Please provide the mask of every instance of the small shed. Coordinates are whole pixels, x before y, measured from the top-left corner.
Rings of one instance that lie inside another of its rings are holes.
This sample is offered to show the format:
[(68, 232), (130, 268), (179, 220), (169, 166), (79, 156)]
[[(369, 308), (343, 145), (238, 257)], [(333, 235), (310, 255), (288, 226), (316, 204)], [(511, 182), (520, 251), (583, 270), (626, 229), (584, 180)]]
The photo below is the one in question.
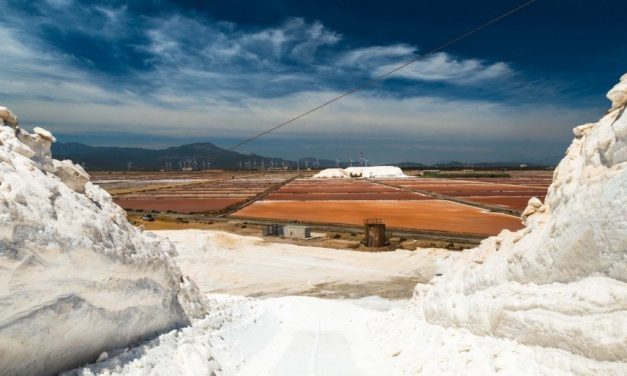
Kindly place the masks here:
[(282, 234), (286, 237), (300, 239), (307, 239), (311, 237), (311, 228), (307, 226), (297, 225), (286, 225), (283, 229), (284, 234)]

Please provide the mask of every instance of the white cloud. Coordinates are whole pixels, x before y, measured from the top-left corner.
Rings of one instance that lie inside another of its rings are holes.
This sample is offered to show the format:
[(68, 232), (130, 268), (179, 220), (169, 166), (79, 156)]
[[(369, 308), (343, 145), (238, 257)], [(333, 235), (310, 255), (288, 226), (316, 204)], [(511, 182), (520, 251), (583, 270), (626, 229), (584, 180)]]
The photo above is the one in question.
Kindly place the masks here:
[[(407, 98), (381, 97), (365, 93), (349, 97), (280, 130), (273, 137), (303, 138), (312, 137), (352, 137), (356, 139), (381, 138), (421, 142), (432, 139), (483, 139), (502, 140), (523, 139), (527, 142), (561, 140), (569, 137), (570, 129), (587, 117), (588, 111), (545, 105), (512, 106), (483, 101), (448, 100), (436, 97), (415, 97)], [(144, 102), (139, 98), (119, 104), (97, 103), (86, 103), (79, 106), (64, 106), (47, 101), (28, 100), (8, 104), (20, 115), (25, 126), (42, 126), (55, 132), (72, 133), (104, 129), (108, 132), (148, 133), (154, 136), (175, 137), (182, 135), (203, 137), (209, 140), (215, 137), (243, 138), (269, 128), (338, 94), (337, 92), (304, 92), (277, 98), (249, 98), (240, 103), (208, 101), (181, 110), (175, 107), (163, 107)], [(178, 98), (172, 97), (173, 104)]]
[(388, 63), (392, 60), (400, 63), (403, 59), (407, 59), (416, 53), (417, 49), (416, 48), (406, 44), (393, 44), (395, 45), (381, 46), (374, 46), (354, 49), (342, 54), (338, 60), (337, 64), (341, 66), (355, 66), (366, 67), (371, 70), (374, 66), (381, 65), (384, 63)]
[(16, 38), (19, 31), (0, 26), (0, 79), (0, 92), (6, 98), (14, 98), (20, 101), (33, 98), (59, 103), (79, 103), (109, 101), (122, 99), (116, 91), (105, 88), (98, 84), (96, 79), (87, 73), (72, 67), (71, 57), (39, 49), (34, 45), (27, 45)]
[[(401, 77), (407, 79), (426, 81), (444, 81), (459, 84), (472, 84), (488, 80), (492, 80), (500, 78), (505, 78), (514, 72), (506, 63), (500, 62), (489, 64), (477, 59), (468, 59), (462, 60), (453, 58), (447, 53), (441, 52), (436, 54), (430, 55), (423, 59), (419, 60), (403, 69), (394, 73), (394, 77)], [(378, 67), (373, 73), (374, 77), (383, 74), (395, 68), (399, 64), (391, 64)]]
[[(438, 81), (464, 85), (475, 84), (490, 80), (507, 77), (513, 74), (513, 70), (505, 62), (487, 63), (478, 59), (463, 59), (453, 58), (450, 54), (442, 52), (429, 55), (394, 73), (392, 77), (423, 81)], [(339, 58), (337, 65), (343, 67), (366, 69), (374, 77), (387, 73), (400, 65), (417, 57), (418, 48), (405, 44), (397, 44), (386, 46), (375, 46), (356, 49), (346, 52)]]
[(185, 64), (228, 64), (238, 59), (270, 65), (286, 59), (301, 62), (311, 62), (320, 48), (334, 45), (341, 39), (340, 35), (327, 29), (320, 22), (307, 23), (301, 18), (292, 18), (277, 27), (263, 29), (255, 31), (240, 31), (231, 23), (203, 23), (195, 19), (179, 15), (151, 20), (152, 27), (147, 32), (150, 42), (146, 49), (154, 54), (157, 62), (168, 64), (173, 62)]

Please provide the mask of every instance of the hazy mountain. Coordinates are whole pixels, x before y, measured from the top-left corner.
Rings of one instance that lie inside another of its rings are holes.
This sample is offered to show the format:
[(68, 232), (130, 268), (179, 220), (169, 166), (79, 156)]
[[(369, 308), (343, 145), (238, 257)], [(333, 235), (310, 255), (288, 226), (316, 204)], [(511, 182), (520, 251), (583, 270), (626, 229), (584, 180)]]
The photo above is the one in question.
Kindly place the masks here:
[[(125, 170), (130, 168), (136, 170), (179, 170), (183, 167), (190, 167), (196, 169), (214, 168), (227, 169), (252, 168), (283, 168), (283, 166), (294, 168), (298, 167), (296, 161), (292, 161), (253, 154), (249, 155), (227, 150), (210, 143), (197, 143), (161, 149), (150, 149), (131, 147), (98, 147), (77, 143), (68, 143), (56, 142), (51, 149), (56, 159), (71, 159), (76, 163), (83, 164), (87, 170)], [(301, 159), (299, 164), (302, 169), (307, 165), (312, 169), (317, 160), (320, 168), (335, 167), (336, 161), (318, 160), (312, 157)]]
[[(128, 170), (126, 169), (153, 171), (162, 170), (179, 170), (184, 167), (196, 169), (216, 168), (223, 169), (255, 169), (280, 168), (287, 167), (304, 169), (308, 167), (313, 169), (320, 168), (329, 168), (339, 166), (343, 168), (349, 166), (350, 161), (337, 161), (312, 157), (301, 158), (297, 161), (251, 154), (244, 154), (224, 149), (208, 142), (191, 144), (161, 149), (149, 149), (133, 147), (98, 147), (77, 143), (67, 143), (57, 142), (52, 145), (53, 156), (58, 159), (70, 159), (76, 163), (82, 164), (87, 170)], [(389, 164), (399, 167), (419, 169), (424, 168), (451, 169), (472, 168), (476, 169), (499, 168), (518, 168), (522, 162), (511, 163), (505, 162), (466, 163), (457, 161), (439, 163), (431, 165), (427, 165), (417, 162), (407, 161)], [(540, 168), (546, 166), (538, 163), (525, 163), (530, 167)], [(360, 161), (352, 161), (352, 166), (358, 166)]]

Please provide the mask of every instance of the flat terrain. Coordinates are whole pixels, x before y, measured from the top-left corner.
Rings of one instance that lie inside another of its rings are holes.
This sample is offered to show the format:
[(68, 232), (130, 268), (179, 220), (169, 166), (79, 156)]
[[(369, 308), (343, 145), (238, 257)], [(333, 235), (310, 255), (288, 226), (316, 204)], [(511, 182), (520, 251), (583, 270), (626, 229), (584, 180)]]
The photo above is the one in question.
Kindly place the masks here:
[(429, 199), (430, 197), (426, 195), (397, 188), (381, 185), (367, 180), (321, 179), (298, 179), (280, 188), (265, 198), (267, 200), (319, 201), (330, 200), (414, 200)]
[(455, 178), (426, 178), (413, 176), (405, 179), (312, 179), (312, 171), (211, 171), (188, 172), (110, 172), (92, 174), (92, 178), (114, 196), (114, 201), (129, 211), (217, 215), (243, 219), (294, 221), (309, 223), (361, 226), (365, 218), (382, 218), (389, 228), (443, 232), (455, 234), (493, 235), (504, 229), (516, 230), (522, 226), (518, 217), (531, 197), (543, 199), (552, 178), (552, 171), (513, 171), (494, 175), (454, 173)]
[(205, 172), (191, 172), (186, 175), (179, 173), (128, 173), (96, 174), (92, 178), (112, 194), (116, 203), (126, 209), (132, 210), (189, 213), (220, 213), (254, 198), (268, 190), (296, 176), (296, 173), (275, 172), (271, 173), (259, 172), (234, 173), (221, 171)]
[(520, 211), (524, 210), (529, 199), (534, 196), (543, 200), (545, 196), (550, 181), (522, 179), (520, 184), (516, 178), (478, 179), (441, 179), (429, 178), (427, 179), (413, 179), (405, 181), (399, 179), (381, 181), (389, 185), (411, 190), (424, 191), (456, 198), (472, 202), (495, 205)]
[(175, 230), (171, 231), (153, 231), (159, 235), (168, 237), (177, 247), (179, 255), (175, 258), (182, 271), (196, 282), (203, 293), (221, 293), (260, 297), (270, 297), (286, 295), (298, 295), (335, 298), (348, 298), (355, 299), (374, 295), (384, 298), (397, 300), (410, 298), (417, 283), (425, 283), (456, 259), (461, 253), (437, 249), (423, 249), (419, 251), (397, 250), (390, 252), (367, 253), (316, 247), (304, 247), (292, 244), (267, 242), (258, 237), (242, 236), (220, 231), (194, 230)]

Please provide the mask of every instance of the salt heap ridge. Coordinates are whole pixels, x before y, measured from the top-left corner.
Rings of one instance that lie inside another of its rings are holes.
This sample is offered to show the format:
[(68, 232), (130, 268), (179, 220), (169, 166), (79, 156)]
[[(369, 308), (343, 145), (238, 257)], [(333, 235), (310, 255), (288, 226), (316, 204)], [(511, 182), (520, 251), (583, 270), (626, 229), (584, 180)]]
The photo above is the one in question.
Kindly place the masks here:
[(497, 236), (486, 239), (478, 248), (466, 251), (451, 270), (431, 285), (417, 285), (412, 305), (427, 322), (445, 327), (462, 328), (481, 336), (508, 338), (525, 345), (553, 347), (599, 362), (615, 362), (623, 372), (627, 355), (627, 113), (627, 73), (607, 95), (613, 103), (612, 109), (597, 123), (582, 125), (574, 129), (575, 137), (556, 170), (544, 204), (533, 198), (522, 215), (527, 227), (517, 232), (503, 231)]
[(403, 178), (407, 177), (399, 167), (391, 166), (371, 166), (369, 167), (349, 167), (344, 169), (340, 168), (331, 168), (323, 170), (312, 177), (314, 178), (391, 178)]
[(176, 249), (170, 242), (142, 232), (129, 224), (124, 211), (114, 203), (108, 193), (91, 183), (84, 170), (71, 162), (52, 160), (50, 149), (54, 137), (44, 129), (35, 128), (33, 135), (20, 129), (17, 117), (6, 108), (0, 106), (0, 307), (0, 374), (52, 374), (95, 360), (101, 351), (126, 346), (153, 335), (188, 323), (205, 315), (207, 309), (194, 284), (183, 275), (172, 259)]

